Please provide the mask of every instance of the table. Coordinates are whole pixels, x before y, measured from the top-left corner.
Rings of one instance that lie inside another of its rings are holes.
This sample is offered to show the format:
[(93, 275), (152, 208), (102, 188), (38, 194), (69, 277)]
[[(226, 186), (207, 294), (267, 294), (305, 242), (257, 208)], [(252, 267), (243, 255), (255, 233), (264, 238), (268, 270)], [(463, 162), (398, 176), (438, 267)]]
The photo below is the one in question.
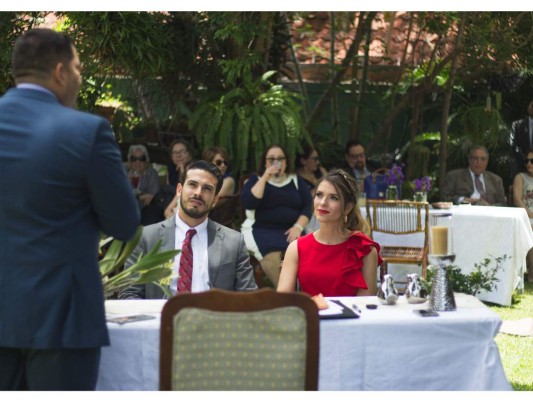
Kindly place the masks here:
[[(494, 338), (502, 322), (499, 316), (474, 297), (456, 293), (457, 310), (452, 312), (441, 312), (438, 317), (421, 318), (411, 310), (427, 308), (427, 304), (409, 305), (402, 295), (395, 306), (379, 305), (377, 310), (368, 310), (364, 307), (369, 303), (379, 304), (375, 296), (337, 298), (347, 305), (357, 304), (363, 311), (360, 319), (320, 320), (319, 390), (512, 390), (506, 379)], [(106, 302), (107, 316), (146, 313), (154, 315), (155, 319), (120, 325), (108, 322), (112, 346), (102, 348), (100, 368), (97, 390), (158, 390), (159, 358), (159, 313), (166, 300), (111, 300)]]
[[(512, 295), (515, 289), (523, 290), (523, 279), (526, 268), (525, 260), (527, 252), (533, 247), (533, 232), (525, 209), (514, 207), (490, 207), (462, 205), (454, 206), (448, 210), (439, 210), (431, 209), (429, 214), (444, 213), (451, 213), (453, 217), (453, 247), (456, 257), (454, 264), (460, 267), (463, 273), (467, 274), (473, 271), (475, 263), (480, 264), (488, 257), (501, 257), (505, 255), (511, 257), (502, 264), (503, 268), (497, 274), (497, 287), (491, 292), (482, 291), (477, 297), (484, 301), (507, 306), (511, 305)], [(393, 236), (376, 233), (373, 239), (382, 244), (422, 245), (423, 239), (422, 234), (417, 234), (402, 236)], [(365, 207), (361, 208), (363, 216), (367, 216)], [(496, 261), (492, 261), (490, 266), (494, 266)]]

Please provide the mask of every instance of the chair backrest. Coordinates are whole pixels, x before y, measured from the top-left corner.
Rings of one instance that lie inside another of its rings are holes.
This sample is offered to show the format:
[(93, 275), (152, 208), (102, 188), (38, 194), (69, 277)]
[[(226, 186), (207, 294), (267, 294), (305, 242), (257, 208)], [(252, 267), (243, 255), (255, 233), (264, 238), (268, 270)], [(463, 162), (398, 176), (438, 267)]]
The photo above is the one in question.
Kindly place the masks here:
[(206, 292), (180, 294), (168, 300), (163, 309), (161, 318), (160, 359), (160, 390), (317, 390), (318, 376), (319, 323), (317, 306), (309, 296), (301, 293), (280, 293), (268, 288), (250, 292), (234, 292), (215, 289)]
[(424, 235), (425, 244), (427, 244), (428, 237), (429, 205), (427, 202), (418, 202), (402, 200), (383, 200), (367, 199), (366, 203), (367, 219), (370, 225), (371, 233), (375, 232), (379, 232), (398, 235), (399, 234), (410, 234), (422, 232)]
[(237, 193), (229, 196), (224, 196), (220, 197), (217, 203), (213, 209), (209, 213), (209, 217), (210, 219), (230, 228), (235, 229), (236, 227), (236, 220), (240, 218), (239, 208), (240, 206), (240, 195), (241, 194)]

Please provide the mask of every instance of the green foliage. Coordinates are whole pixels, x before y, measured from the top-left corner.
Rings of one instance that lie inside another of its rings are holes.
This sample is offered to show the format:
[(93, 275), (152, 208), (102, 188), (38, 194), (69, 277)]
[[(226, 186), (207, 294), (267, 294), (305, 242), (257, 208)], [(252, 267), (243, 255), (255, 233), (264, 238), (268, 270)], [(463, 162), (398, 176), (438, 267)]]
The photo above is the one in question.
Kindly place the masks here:
[(268, 80), (275, 72), (271, 71), (266, 73), (258, 80), (254, 82), (245, 80), (242, 85), (231, 90), (216, 99), (207, 99), (201, 103), (190, 119), (190, 128), (196, 133), (200, 146), (204, 148), (215, 145), (219, 145), (227, 149), (234, 166), (234, 172), (238, 174), (256, 169), (259, 160), (264, 148), (274, 143), (284, 146), (293, 162), (296, 154), (300, 147), (300, 143), (307, 135), (300, 112), (299, 95), (287, 90), (280, 85), (271, 84)]
[[(501, 265), (511, 258), (506, 255), (499, 257), (485, 258), (480, 264), (474, 263), (474, 270), (468, 274), (463, 274), (459, 266), (451, 265), (447, 267), (448, 273), (454, 292), (469, 294), (475, 296), (483, 290), (489, 292), (497, 288), (496, 282), (498, 282), (497, 273), (504, 267)], [(426, 280), (430, 291), (434, 271), (431, 267), (427, 269), (427, 275)], [(494, 259), (495, 265), (491, 265)]]
[(163, 280), (167, 279), (172, 273), (172, 261), (175, 256), (181, 250), (175, 250), (160, 252), (161, 242), (160, 240), (146, 255), (140, 254), (137, 260), (131, 267), (124, 269), (124, 264), (135, 248), (142, 234), (143, 227), (139, 226), (133, 239), (126, 243), (109, 237), (103, 238), (100, 242), (100, 251), (105, 251), (105, 255), (99, 260), (100, 271), (101, 272), (105, 298), (108, 298), (133, 285), (153, 283), (161, 287), (164, 292), (169, 296), (168, 287), (159, 283)]
[(25, 31), (34, 27), (43, 22), (44, 12), (29, 12), (25, 13), (15, 12), (0, 12), (0, 94), (5, 92), (14, 83), (11, 70), (12, 54), (12, 50), (14, 45), (15, 39)]

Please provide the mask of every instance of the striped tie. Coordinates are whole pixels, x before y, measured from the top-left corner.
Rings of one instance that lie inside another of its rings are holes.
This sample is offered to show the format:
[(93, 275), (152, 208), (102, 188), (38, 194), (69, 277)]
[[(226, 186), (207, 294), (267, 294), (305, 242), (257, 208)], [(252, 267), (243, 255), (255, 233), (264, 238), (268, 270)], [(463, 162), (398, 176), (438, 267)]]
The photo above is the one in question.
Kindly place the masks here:
[(192, 277), (193, 271), (193, 255), (191, 242), (192, 238), (196, 233), (196, 229), (191, 229), (187, 231), (186, 236), (183, 242), (181, 252), (179, 272), (178, 283), (177, 288), (179, 293), (191, 292)]
[(487, 200), (486, 192), (480, 179), (480, 175), (475, 175), (475, 182), (476, 190), (479, 192), (481, 199), (486, 200)]

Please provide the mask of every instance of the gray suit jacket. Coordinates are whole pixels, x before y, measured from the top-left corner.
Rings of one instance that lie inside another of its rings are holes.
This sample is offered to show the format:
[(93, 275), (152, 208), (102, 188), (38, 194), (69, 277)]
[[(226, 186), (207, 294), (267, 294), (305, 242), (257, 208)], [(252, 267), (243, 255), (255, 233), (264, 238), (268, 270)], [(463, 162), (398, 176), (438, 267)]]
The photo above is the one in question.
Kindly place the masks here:
[[(249, 260), (249, 253), (246, 247), (242, 233), (223, 226), (213, 221), (208, 220), (207, 230), (208, 234), (208, 267), (209, 281), (211, 288), (216, 288), (235, 291), (253, 290), (258, 289)], [(137, 246), (126, 262), (125, 267), (131, 267), (140, 253), (146, 254), (148, 250), (154, 247), (158, 240), (162, 239), (161, 251), (175, 250), (175, 218), (174, 216), (162, 222), (147, 226), (143, 230), (142, 236)], [(161, 299), (165, 298), (163, 291), (155, 284), (133, 286), (119, 293), (119, 299)]]
[[(452, 201), (457, 204), (460, 197), (470, 197), (474, 190), (474, 185), (468, 168), (453, 170), (446, 174), (445, 181), (442, 190), (442, 197), (444, 201)], [(502, 206), (506, 206), (506, 197), (502, 179), (497, 175), (486, 170), (483, 175), (488, 202), (492, 205)]]

